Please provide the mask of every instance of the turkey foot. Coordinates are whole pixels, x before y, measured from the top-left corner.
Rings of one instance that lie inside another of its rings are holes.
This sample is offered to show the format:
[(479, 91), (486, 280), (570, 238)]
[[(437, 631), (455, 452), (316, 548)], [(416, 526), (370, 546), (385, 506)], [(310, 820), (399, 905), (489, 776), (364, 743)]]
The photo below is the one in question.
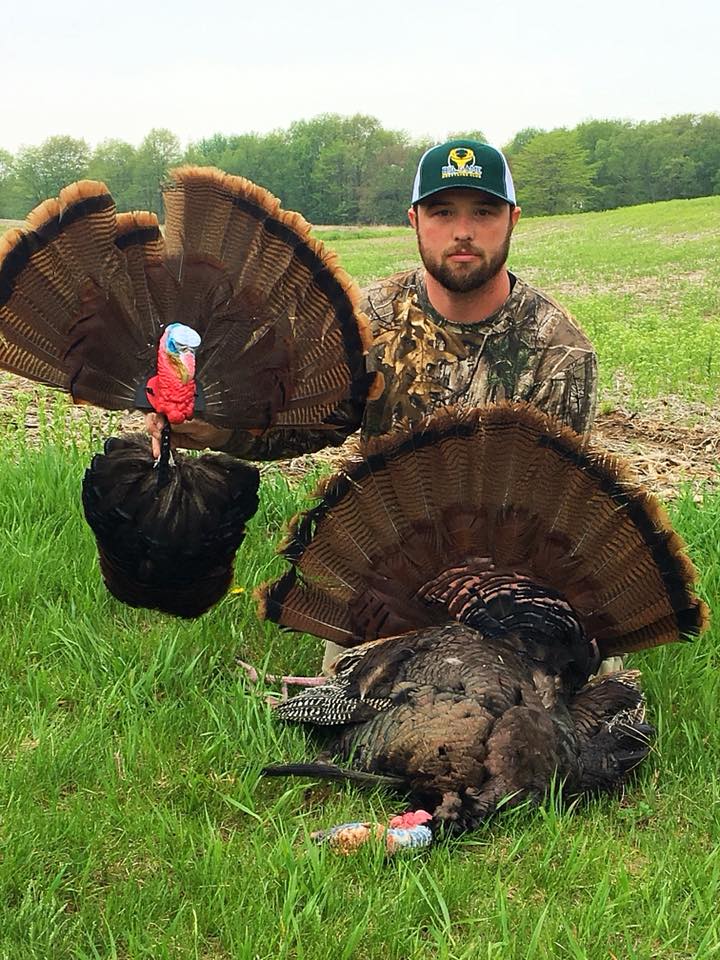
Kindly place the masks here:
[[(284, 676), (265, 674), (264, 681), (271, 683), (281, 683), (280, 695), (268, 694), (264, 699), (272, 708), (289, 699), (288, 686), (301, 686), (305, 687), (320, 686), (326, 683), (328, 678), (324, 676), (307, 677), (301, 676)], [(241, 660), (236, 660), (237, 664), (244, 670), (250, 683), (257, 684), (261, 678), (257, 670), (253, 665)]]

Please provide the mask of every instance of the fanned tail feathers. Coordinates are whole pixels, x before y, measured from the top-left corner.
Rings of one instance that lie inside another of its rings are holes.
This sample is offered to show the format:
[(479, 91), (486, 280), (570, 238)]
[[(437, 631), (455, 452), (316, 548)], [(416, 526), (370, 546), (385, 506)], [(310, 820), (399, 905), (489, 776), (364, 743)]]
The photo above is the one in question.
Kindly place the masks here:
[[(662, 507), (636, 484), (626, 467), (527, 404), (499, 404), (473, 411), (445, 411), (396, 436), (373, 440), (320, 489), (318, 505), (295, 520), (283, 551), (291, 566), (286, 574), (260, 592), (261, 615), (291, 629), (309, 632), (348, 647), (396, 632), (400, 619), (408, 630), (430, 624), (438, 606), (449, 616), (467, 608), (468, 577), (475, 595), (495, 584), (491, 606), (503, 626), (505, 587), (528, 580), (561, 597), (603, 657), (670, 642), (703, 631), (708, 621), (707, 606), (694, 594), (695, 571), (680, 537), (674, 532)], [(417, 610), (416, 623), (407, 623), (410, 608)], [(542, 617), (542, 604), (537, 602), (531, 612)]]
[(103, 183), (84, 180), (66, 187), (57, 199), (46, 200), (28, 215), (26, 228), (10, 232), (0, 242), (0, 367), (70, 392), (76, 401), (90, 402), (113, 409), (132, 408), (139, 368), (150, 364), (152, 345), (139, 328), (133, 287), (128, 278), (122, 254), (116, 245), (116, 218), (114, 201)]
[(250, 429), (356, 428), (377, 377), (365, 371), (364, 357), (371, 339), (368, 321), (358, 310), (358, 290), (330, 253), (310, 235), (310, 227), (298, 214), (282, 210), (278, 200), (261, 187), (213, 168), (184, 167), (172, 172), (165, 192), (166, 226), (164, 239), (153, 213), (119, 213), (104, 183), (79, 180), (30, 212), (25, 229), (9, 231), (0, 241), (0, 367), (70, 392), (75, 400), (113, 409), (146, 406), (142, 387), (154, 370), (156, 349), (163, 328), (174, 321), (190, 325), (203, 337), (195, 371), (203, 392), (202, 417), (219, 426)]
[[(300, 428), (359, 424), (365, 402), (376, 378), (365, 371), (364, 356), (372, 339), (368, 321), (357, 309), (359, 294), (353, 282), (318, 241), (310, 237), (310, 227), (299, 214), (283, 210), (274, 195), (247, 180), (212, 168), (184, 167), (174, 171), (166, 189), (166, 270), (183, 294), (183, 314), (204, 338), (196, 372), (208, 399), (204, 417), (221, 426)], [(174, 316), (177, 306), (168, 300), (166, 311)]]

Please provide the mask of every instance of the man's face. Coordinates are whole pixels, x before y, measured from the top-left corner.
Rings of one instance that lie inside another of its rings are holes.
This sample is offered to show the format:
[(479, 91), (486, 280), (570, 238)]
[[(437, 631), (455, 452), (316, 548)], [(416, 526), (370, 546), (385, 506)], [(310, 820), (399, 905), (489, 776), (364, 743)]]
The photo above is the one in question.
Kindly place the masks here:
[(410, 221), (416, 230), (420, 254), (426, 270), (444, 287), (452, 292), (463, 293), (478, 289), (498, 274), (506, 263), (512, 231), (520, 215), (520, 209), (479, 190), (461, 188), (444, 190), (409, 210)]

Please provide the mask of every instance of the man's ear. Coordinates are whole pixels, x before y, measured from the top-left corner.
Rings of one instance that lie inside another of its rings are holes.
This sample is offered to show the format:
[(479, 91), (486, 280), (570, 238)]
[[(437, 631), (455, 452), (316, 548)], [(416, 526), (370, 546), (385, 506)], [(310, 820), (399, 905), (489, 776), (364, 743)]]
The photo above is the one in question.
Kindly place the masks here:
[(409, 222), (414, 229), (417, 229), (417, 212), (415, 207), (413, 205), (407, 210)]
[(511, 225), (513, 229), (516, 225), (521, 215), (521, 206), (515, 206), (511, 212)]

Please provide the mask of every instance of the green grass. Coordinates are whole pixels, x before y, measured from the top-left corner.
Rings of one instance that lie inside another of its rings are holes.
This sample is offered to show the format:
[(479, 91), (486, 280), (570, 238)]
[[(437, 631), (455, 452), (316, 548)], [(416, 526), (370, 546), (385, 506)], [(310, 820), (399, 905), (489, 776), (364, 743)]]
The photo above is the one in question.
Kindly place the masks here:
[[(0, 959), (201, 958), (208, 960), (291, 958), (420, 958), (689, 960), (720, 955), (720, 651), (716, 629), (695, 644), (677, 645), (631, 658), (642, 670), (658, 741), (624, 798), (605, 798), (564, 811), (552, 797), (539, 809), (514, 810), (470, 836), (388, 863), (371, 848), (346, 861), (313, 844), (308, 836), (314, 828), (360, 817), (384, 819), (400, 806), (386, 793), (258, 778), (264, 762), (313, 756), (311, 737), (278, 724), (236, 664), (237, 656), (274, 670), (317, 670), (322, 644), (257, 623), (251, 590), (283, 569), (272, 549), (288, 516), (306, 503), (313, 478), (291, 484), (274, 466), (263, 470), (263, 499), (235, 568), (239, 589), (194, 623), (122, 607), (102, 587), (92, 537), (82, 518), (78, 492), (82, 473), (100, 439), (90, 420), (71, 421), (63, 398), (41, 405), (32, 443), (22, 424), (28, 398), (19, 396), (0, 411), (0, 633), (4, 657), (0, 686)], [(518, 272), (544, 286), (577, 284), (575, 313), (590, 303), (583, 290), (662, 275), (673, 279), (652, 294), (658, 329), (645, 322), (641, 336), (626, 338), (624, 365), (641, 397), (654, 390), (648, 354), (675, 373), (690, 348), (674, 333), (692, 299), (681, 278), (685, 271), (715, 270), (709, 201), (665, 204), (666, 226), (655, 207), (572, 218), (527, 221), (516, 243)], [(699, 504), (687, 492), (671, 508), (701, 573), (703, 595), (712, 602), (720, 589), (720, 492), (708, 489)], [(331, 241), (353, 272), (363, 258), (371, 277), (413, 260), (412, 237), (398, 230)], [(601, 357), (606, 365), (627, 322), (608, 308)], [(670, 240), (683, 231), (696, 236), (694, 255)], [(624, 293), (641, 313), (646, 301), (629, 290)], [(700, 369), (698, 383), (709, 390), (713, 381)], [(693, 385), (677, 373), (682, 390)]]
[[(256, 623), (249, 594), (253, 587), (279, 570), (271, 548), (285, 517), (305, 500), (308, 483), (292, 488), (274, 469), (265, 472), (263, 506), (253, 522), (236, 574), (245, 593), (231, 595), (206, 616), (191, 624), (123, 607), (106, 594), (97, 573), (93, 540), (81, 517), (77, 492), (90, 447), (66, 428), (61, 406), (46, 418), (41, 449), (24, 449), (18, 436), (6, 436), (0, 449), (0, 509), (8, 519), (0, 532), (4, 657), (0, 696), (2, 715), (0, 795), (0, 957), (326, 957), (329, 942), (345, 957), (711, 957), (720, 946), (716, 904), (720, 895), (720, 740), (720, 686), (716, 637), (639, 656), (658, 733), (657, 748), (622, 802), (609, 797), (562, 813), (552, 799), (539, 810), (517, 811), (464, 839), (388, 865), (370, 850), (346, 862), (311, 844), (312, 828), (361, 816), (385, 818), (398, 804), (388, 795), (260, 780), (257, 772), (267, 760), (311, 756), (313, 747), (300, 731), (279, 726), (235, 665), (236, 655), (275, 668), (314, 669), (319, 663), (319, 644)], [(709, 492), (701, 505), (682, 497), (673, 508), (679, 526), (692, 545), (707, 597), (718, 593), (720, 496)]]

